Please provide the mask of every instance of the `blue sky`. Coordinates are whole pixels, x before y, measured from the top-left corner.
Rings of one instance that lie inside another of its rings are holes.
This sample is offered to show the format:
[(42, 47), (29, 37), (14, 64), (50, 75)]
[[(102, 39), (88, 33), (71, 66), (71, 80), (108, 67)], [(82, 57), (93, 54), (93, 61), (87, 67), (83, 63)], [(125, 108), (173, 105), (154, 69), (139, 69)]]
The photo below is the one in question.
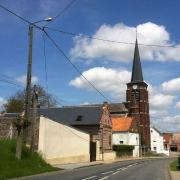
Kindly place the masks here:
[[(80, 33), (103, 38), (127, 42), (135, 42), (135, 27), (137, 27), (139, 43), (169, 45), (180, 45), (180, 27), (177, 20), (180, 18), (179, 10), (180, 2), (177, 0), (172, 1), (164, 0), (152, 1), (142, 0), (110, 0), (78, 0), (71, 8), (49, 25), (50, 27), (76, 33)], [(111, 43), (89, 40), (82, 37), (73, 37), (48, 30), (49, 34), (54, 38), (67, 55), (72, 57), (72, 60), (90, 81), (94, 83), (112, 102), (120, 102), (125, 101), (125, 97), (126, 83), (130, 80), (132, 64), (134, 46)], [(155, 48), (139, 46), (143, 69), (144, 79), (149, 85), (151, 117), (152, 123), (164, 131), (180, 131), (180, 98), (179, 94), (180, 86), (180, 76), (179, 72), (180, 58), (180, 48)], [(57, 97), (62, 105), (80, 104), (87, 103), (97, 103), (105, 101), (97, 92), (93, 91), (79, 75), (50, 42), (47, 38), (46, 45), (48, 81), (49, 91)], [(13, 80), (23, 84), (26, 73), (28, 49), (28, 25), (20, 20), (1, 9), (0, 10), (0, 47), (1, 51), (0, 72), (1, 78), (7, 76)], [(48, 17), (52, 17), (65, 7), (69, 0), (18, 0), (14, 1), (10, 0), (1, 0), (0, 3), (22, 16), (33, 22)], [(35, 82), (45, 86), (45, 76), (43, 50), (43, 44), (41, 32), (34, 30), (33, 64), (33, 74)], [(0, 82), (0, 100), (1, 104), (20, 87)]]

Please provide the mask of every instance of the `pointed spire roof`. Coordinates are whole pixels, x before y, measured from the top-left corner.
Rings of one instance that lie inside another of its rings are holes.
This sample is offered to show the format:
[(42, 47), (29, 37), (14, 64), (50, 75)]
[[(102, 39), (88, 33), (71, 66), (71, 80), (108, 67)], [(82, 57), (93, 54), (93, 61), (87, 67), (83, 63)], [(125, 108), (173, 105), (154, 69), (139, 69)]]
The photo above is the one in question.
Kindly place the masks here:
[(143, 77), (141, 64), (138, 45), (137, 37), (136, 39), (135, 45), (134, 58), (133, 62), (132, 73), (131, 82), (135, 83), (142, 82), (143, 82)]

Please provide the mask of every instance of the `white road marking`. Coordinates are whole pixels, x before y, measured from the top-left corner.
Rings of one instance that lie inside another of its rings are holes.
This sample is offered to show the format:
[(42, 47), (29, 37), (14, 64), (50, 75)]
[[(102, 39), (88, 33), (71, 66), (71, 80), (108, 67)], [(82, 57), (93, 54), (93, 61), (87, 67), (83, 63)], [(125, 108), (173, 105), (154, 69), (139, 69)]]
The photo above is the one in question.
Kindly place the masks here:
[(115, 169), (118, 171), (122, 169), (123, 168), (117, 168), (119, 169)]
[(112, 174), (113, 175), (114, 175), (120, 172), (121, 171), (117, 171)]
[(105, 174), (103, 175), (108, 174), (113, 172), (115, 171), (110, 171), (106, 172), (100, 174)]
[(129, 167), (125, 167), (120, 170), (125, 170)]
[(87, 178), (81, 179), (84, 180), (88, 180), (96, 177), (98, 176), (92, 176)]
[(109, 178), (109, 176), (106, 176), (100, 179), (98, 180), (103, 180)]

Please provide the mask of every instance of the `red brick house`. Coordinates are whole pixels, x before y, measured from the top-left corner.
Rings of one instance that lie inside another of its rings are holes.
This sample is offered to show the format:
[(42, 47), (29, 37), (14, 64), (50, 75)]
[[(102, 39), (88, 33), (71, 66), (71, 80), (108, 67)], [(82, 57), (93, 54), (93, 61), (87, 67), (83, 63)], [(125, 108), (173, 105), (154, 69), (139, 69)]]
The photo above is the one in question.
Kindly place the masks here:
[(164, 149), (166, 150), (170, 150), (170, 145), (172, 141), (172, 138), (173, 134), (171, 133), (163, 133), (163, 139)]

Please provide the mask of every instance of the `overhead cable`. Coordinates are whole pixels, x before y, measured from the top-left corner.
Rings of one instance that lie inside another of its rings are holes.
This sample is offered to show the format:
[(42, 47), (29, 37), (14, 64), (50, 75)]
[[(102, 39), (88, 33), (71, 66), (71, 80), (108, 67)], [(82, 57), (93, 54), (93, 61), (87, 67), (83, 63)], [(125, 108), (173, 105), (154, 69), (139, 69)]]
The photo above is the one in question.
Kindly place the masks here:
[(71, 60), (60, 47), (48, 33), (44, 30), (44, 32), (48, 38), (52, 43), (65, 58), (72, 66), (81, 76), (82, 77), (86, 80), (88, 84), (102, 96), (106, 101), (110, 102), (110, 101), (100, 90), (95, 87), (95, 85), (86, 78), (79, 69)]
[[(108, 39), (100, 38), (102, 37), (91, 36), (83, 34), (74, 33), (66, 31), (65, 31), (58, 29), (53, 28), (45, 26), (44, 28), (47, 29), (57, 32), (73, 36), (77, 36), (86, 38), (90, 39), (94, 39), (95, 40), (107, 42), (112, 43), (124, 44), (129, 45), (134, 45), (135, 43), (136, 42), (131, 42), (117, 41)], [(172, 45), (168, 45), (148, 44), (138, 43), (138, 45), (143, 46), (155, 47), (166, 48), (180, 48), (180, 46)]]
[(49, 22), (45, 25), (47, 26), (54, 21), (59, 17), (73, 5), (77, 0), (71, 0), (58, 14), (54, 17), (52, 21)]

